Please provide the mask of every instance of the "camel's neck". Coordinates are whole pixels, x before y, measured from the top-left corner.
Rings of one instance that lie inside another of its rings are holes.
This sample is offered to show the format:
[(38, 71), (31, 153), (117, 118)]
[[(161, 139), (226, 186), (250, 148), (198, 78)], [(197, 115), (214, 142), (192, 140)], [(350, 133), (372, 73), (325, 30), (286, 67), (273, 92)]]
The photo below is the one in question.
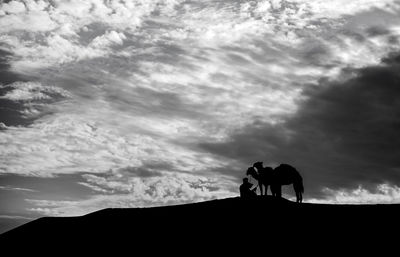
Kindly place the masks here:
[(255, 172), (253, 172), (250, 174), (254, 179), (259, 180), (259, 174), (258, 173), (254, 171)]

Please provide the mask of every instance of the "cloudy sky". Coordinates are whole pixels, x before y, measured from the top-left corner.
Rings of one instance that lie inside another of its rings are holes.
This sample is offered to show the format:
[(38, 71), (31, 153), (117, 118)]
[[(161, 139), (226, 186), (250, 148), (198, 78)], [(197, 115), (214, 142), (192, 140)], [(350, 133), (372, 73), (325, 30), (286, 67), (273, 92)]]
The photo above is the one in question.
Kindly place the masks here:
[[(170, 0), (24, 0), (20, 1), (1, 1), (0, 11), (0, 220), (27, 220), (44, 215), (61, 216), (79, 215), (107, 207), (143, 207), (186, 203), (238, 195), (238, 186), (248, 166), (257, 160), (274, 167), (280, 163), (290, 163), (303, 174), (307, 201), (342, 203), (384, 203), (400, 202), (400, 49), (400, 0), (265, 0), (254, 1), (236, 0), (204, 0), (200, 1)], [(293, 189), (287, 188), (285, 192), (289, 198)]]

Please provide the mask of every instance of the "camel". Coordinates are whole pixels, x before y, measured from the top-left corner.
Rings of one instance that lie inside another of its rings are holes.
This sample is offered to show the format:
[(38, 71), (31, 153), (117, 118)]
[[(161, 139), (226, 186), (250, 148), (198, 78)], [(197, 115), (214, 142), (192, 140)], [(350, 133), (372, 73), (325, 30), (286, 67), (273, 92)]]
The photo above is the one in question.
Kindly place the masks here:
[[(304, 193), (303, 180), (301, 176), (297, 170), (293, 167), (287, 164), (281, 164), (274, 169), (270, 167), (263, 167), (263, 162), (257, 162), (253, 164), (253, 166), (248, 169), (246, 174), (251, 176), (258, 181), (258, 185), (260, 189), (261, 195), (267, 195), (268, 186), (271, 186), (271, 191), (272, 195), (278, 197), (282, 197), (282, 193), (281, 189), (282, 185), (288, 185), (292, 184), (296, 195), (296, 202), (301, 203), (302, 201), (302, 193)], [(263, 191), (263, 186), (265, 187), (265, 191)]]

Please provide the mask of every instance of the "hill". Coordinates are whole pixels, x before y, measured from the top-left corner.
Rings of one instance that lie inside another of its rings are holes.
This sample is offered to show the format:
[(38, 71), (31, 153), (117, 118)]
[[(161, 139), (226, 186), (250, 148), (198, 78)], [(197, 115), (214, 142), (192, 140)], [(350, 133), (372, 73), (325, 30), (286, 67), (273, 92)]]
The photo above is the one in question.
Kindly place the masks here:
[(285, 251), (294, 250), (290, 247), (320, 246), (327, 245), (343, 248), (350, 247), (354, 248), (357, 243), (380, 245), (389, 243), (396, 236), (391, 232), (398, 232), (400, 227), (397, 220), (400, 216), (400, 205), (350, 205), (298, 204), (284, 199), (280, 200), (272, 197), (259, 197), (251, 201), (238, 198), (231, 198), (198, 203), (163, 207), (123, 209), (106, 209), (78, 217), (48, 217), (40, 218), (0, 235), (0, 244), (2, 248), (16, 244), (31, 247), (45, 244), (54, 247), (70, 248), (95, 246), (97, 250), (106, 249), (118, 245), (148, 251), (166, 251), (187, 248), (197, 251), (208, 249), (228, 249), (232, 250), (255, 249), (262, 247), (280, 249), (277, 245), (284, 245)]

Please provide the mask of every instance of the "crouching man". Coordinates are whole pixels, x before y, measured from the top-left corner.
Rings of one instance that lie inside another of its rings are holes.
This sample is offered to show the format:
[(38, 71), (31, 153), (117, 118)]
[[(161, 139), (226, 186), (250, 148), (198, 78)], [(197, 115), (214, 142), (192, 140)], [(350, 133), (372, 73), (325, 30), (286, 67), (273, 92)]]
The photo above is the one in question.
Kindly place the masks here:
[(243, 178), (243, 182), (239, 189), (240, 189), (240, 197), (243, 198), (247, 199), (256, 197), (257, 196), (256, 191), (257, 187), (255, 187), (252, 189), (253, 184), (251, 184), (248, 180), (248, 178)]

